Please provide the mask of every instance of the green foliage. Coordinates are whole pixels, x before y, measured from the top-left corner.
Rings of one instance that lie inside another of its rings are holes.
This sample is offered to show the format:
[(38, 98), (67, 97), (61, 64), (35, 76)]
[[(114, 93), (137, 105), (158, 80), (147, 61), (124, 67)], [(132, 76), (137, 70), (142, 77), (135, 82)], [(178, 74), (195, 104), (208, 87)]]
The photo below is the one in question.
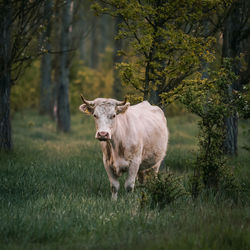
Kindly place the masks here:
[[(84, 63), (76, 56), (71, 64), (70, 71), (70, 83), (69, 90), (70, 108), (72, 113), (78, 112), (78, 108), (81, 101), (80, 96), (81, 92), (86, 98), (93, 99), (102, 96), (110, 97), (112, 93), (113, 72), (110, 66), (112, 55), (112, 50), (108, 47), (105, 52), (102, 56), (102, 61), (101, 65), (99, 69), (92, 69), (84, 65)], [(39, 105), (40, 95), (40, 62), (41, 61), (37, 60), (32, 63), (27, 68), (16, 83), (12, 88), (11, 95), (11, 108), (13, 113), (17, 111), (22, 111), (28, 108), (33, 108), (38, 109)]]
[(174, 102), (170, 104), (166, 107), (166, 116), (169, 117), (182, 115), (188, 113), (186, 107), (181, 103), (177, 101), (175, 102)]
[(157, 176), (151, 176), (143, 186), (144, 190), (142, 193), (141, 197), (140, 202), (142, 208), (148, 205), (152, 208), (153, 208), (157, 207), (161, 209), (173, 202), (176, 201), (181, 198), (187, 198), (189, 195), (186, 191), (183, 185), (183, 181), (182, 178), (177, 176), (173, 173), (168, 171), (167, 173), (162, 173)]
[(245, 119), (249, 119), (250, 117), (250, 92), (249, 90), (250, 86), (250, 82), (247, 86), (243, 86), (243, 90), (241, 91), (234, 91), (233, 95), (234, 94), (237, 98), (235, 98), (235, 103), (236, 105), (240, 116)]
[(132, 85), (135, 89), (139, 91), (144, 99), (150, 98), (150, 94), (153, 90), (160, 94), (161, 93), (168, 92), (178, 86), (189, 76), (198, 70), (201, 66), (201, 62), (210, 62), (214, 60), (214, 53), (213, 46), (214, 38), (209, 36), (205, 36), (206, 25), (204, 25), (207, 17), (214, 14), (216, 7), (220, 6), (222, 2), (218, 0), (212, 1), (183, 0), (173, 1), (130, 1), (110, 0), (105, 2), (103, 9), (97, 2), (92, 7), (97, 13), (107, 13), (113, 16), (119, 16), (122, 20), (119, 33), (116, 39), (127, 39), (129, 42), (129, 50), (119, 52), (129, 59), (117, 65), (123, 82), (128, 85)]
[(236, 112), (238, 107), (237, 103), (240, 98), (231, 91), (231, 84), (236, 78), (231, 68), (231, 64), (229, 60), (225, 60), (219, 71), (209, 71), (208, 73), (209, 77), (201, 80), (201, 73), (196, 73), (197, 77), (189, 80), (185, 80), (185, 85), (176, 89), (172, 93), (164, 94), (161, 96), (169, 102), (176, 98), (186, 105), (187, 109), (193, 113), (197, 114), (201, 119), (198, 123), (199, 129), (200, 129), (198, 137), (199, 143), (199, 152), (195, 164), (194, 175), (190, 181), (191, 185), (191, 191), (194, 197), (197, 196), (203, 184), (207, 188), (212, 188), (216, 190), (229, 188), (232, 192), (233, 187), (238, 191), (238, 186), (235, 181), (235, 179), (230, 171), (230, 168), (226, 167), (226, 160), (223, 149), (224, 148), (225, 132), (225, 118)]
[(79, 61), (75, 61), (71, 68), (70, 77), (70, 104), (71, 112), (75, 113), (78, 111), (79, 103), (81, 103), (80, 94), (83, 94), (86, 98), (91, 99), (96, 98), (100, 96), (110, 96), (112, 92), (113, 73), (112, 70), (103, 70), (103, 71), (92, 69), (88, 67), (84, 66), (83, 62)]
[[(250, 129), (249, 129), (244, 133), (246, 137), (247, 139), (248, 137), (248, 141), (250, 141)], [(249, 142), (247, 145), (246, 143), (243, 147), (243, 148), (249, 152), (250, 152), (250, 147)]]
[(111, 71), (110, 71), (105, 75), (93, 69), (85, 67), (83, 67), (82, 70), (78, 71), (77, 76), (76, 74), (76, 79), (73, 80), (71, 85), (70, 86), (70, 96), (71, 110), (73, 113), (78, 111), (79, 103), (80, 93), (82, 93), (90, 99), (93, 99), (98, 97), (101, 96), (107, 97), (111, 95), (112, 85), (111, 86), (113, 76)]
[(41, 61), (37, 60), (33, 62), (32, 62), (30, 66), (26, 69), (24, 73), (18, 80), (12, 88), (11, 93), (11, 109), (12, 113), (18, 111), (22, 111), (23, 109), (30, 108), (38, 108), (39, 101), (40, 95), (39, 87), (40, 85), (40, 62)]
[(222, 166), (220, 170), (220, 174), (219, 191), (225, 194), (226, 195), (231, 197), (237, 202), (240, 198), (246, 191), (244, 187), (244, 183), (240, 183), (238, 179), (237, 179), (232, 167), (225, 165), (226, 166)]
[(204, 184), (202, 180), (202, 176), (200, 174), (196, 166), (193, 166), (194, 170), (193, 173), (188, 175), (187, 188), (187, 189), (191, 194), (194, 199), (195, 199), (201, 194), (204, 189)]

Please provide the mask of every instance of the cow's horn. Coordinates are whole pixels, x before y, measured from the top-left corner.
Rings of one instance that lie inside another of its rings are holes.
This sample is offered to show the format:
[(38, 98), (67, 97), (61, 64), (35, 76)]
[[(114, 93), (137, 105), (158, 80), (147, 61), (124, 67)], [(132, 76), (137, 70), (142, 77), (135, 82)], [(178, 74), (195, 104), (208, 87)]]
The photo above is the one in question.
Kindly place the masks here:
[(117, 105), (116, 103), (117, 106), (121, 106), (125, 105), (127, 101), (127, 97), (125, 97), (124, 101), (117, 101)]
[(81, 94), (81, 98), (84, 104), (86, 104), (88, 106), (93, 106), (94, 105), (94, 101), (89, 101), (85, 100), (83, 96)]

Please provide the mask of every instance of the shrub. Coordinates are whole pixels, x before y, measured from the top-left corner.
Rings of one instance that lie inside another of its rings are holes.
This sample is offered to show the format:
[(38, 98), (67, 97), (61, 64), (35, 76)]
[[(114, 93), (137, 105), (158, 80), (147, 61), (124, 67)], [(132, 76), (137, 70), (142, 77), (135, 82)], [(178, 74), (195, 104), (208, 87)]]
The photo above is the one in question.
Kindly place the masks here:
[(71, 112), (74, 113), (78, 112), (78, 108), (81, 103), (80, 94), (83, 94), (86, 99), (94, 99), (101, 96), (105, 97), (109, 97), (112, 93), (113, 75), (113, 71), (109, 69), (109, 70), (104, 67), (102, 69), (93, 69), (86, 66), (84, 64), (82, 61), (76, 58), (73, 62), (71, 66), (70, 77), (70, 85), (69, 90), (70, 96), (70, 104)]
[(230, 60), (225, 60), (220, 69), (216, 71), (208, 71), (208, 77), (203, 79), (202, 80), (201, 73), (197, 73), (197, 77), (187, 80), (185, 80), (185, 85), (178, 89), (168, 95), (162, 96), (166, 99), (172, 99), (176, 98), (186, 106), (188, 110), (200, 117), (200, 120), (198, 124), (200, 130), (198, 135), (199, 149), (196, 160), (194, 164), (194, 173), (189, 182), (190, 184), (190, 190), (194, 198), (198, 196), (200, 190), (204, 187), (207, 189), (213, 189), (215, 192), (221, 190), (230, 190), (235, 189), (237, 192), (238, 188), (232, 170), (226, 166), (226, 157), (224, 153), (224, 145), (226, 132), (225, 121), (225, 117), (229, 117), (237, 112), (240, 105), (245, 105), (245, 101), (242, 101), (242, 97), (237, 93), (233, 93), (231, 90), (231, 85), (234, 80), (235, 82), (236, 77), (232, 70)]
[(12, 88), (11, 93), (11, 110), (12, 114), (17, 111), (21, 111), (28, 108), (38, 108), (40, 95), (40, 61), (35, 59), (23, 73), (15, 84)]
[(142, 186), (144, 190), (143, 191), (141, 196), (140, 203), (142, 208), (148, 205), (152, 208), (153, 208), (157, 207), (161, 209), (173, 202), (178, 200), (178, 199), (186, 197), (186, 198), (190, 195), (186, 191), (183, 185), (182, 177), (178, 177), (173, 174), (173, 173), (168, 171), (167, 173), (162, 174), (158, 174), (158, 176), (151, 176), (143, 186)]

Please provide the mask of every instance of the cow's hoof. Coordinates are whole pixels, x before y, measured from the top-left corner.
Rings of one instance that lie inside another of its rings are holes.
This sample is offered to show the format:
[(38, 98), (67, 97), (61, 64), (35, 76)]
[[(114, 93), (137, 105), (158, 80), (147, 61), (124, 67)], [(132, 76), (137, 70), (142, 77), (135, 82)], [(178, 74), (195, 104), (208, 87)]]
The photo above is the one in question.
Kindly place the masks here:
[(113, 195), (112, 194), (111, 200), (115, 202), (116, 200), (117, 202), (117, 194)]
[(129, 187), (126, 187), (126, 190), (128, 193), (133, 192), (133, 188), (131, 186), (127, 186)]

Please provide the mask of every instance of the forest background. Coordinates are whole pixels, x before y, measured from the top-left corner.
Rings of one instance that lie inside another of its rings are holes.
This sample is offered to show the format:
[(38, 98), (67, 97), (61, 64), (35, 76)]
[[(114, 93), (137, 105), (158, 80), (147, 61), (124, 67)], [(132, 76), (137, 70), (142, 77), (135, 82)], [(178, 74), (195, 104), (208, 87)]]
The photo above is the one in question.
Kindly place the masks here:
[[(226, 153), (237, 154), (238, 111), (235, 104), (238, 103), (244, 117), (248, 117), (247, 86), (249, 79), (249, 1), (222, 1), (216, 0), (199, 3), (194, 0), (189, 1), (138, 1), (98, 1), (68, 1), (33, 1), (25, 3), (21, 1), (6, 2), (1, 0), (2, 32), (1, 112), (2, 120), (0, 129), (1, 149), (12, 150), (10, 110), (14, 113), (30, 107), (38, 109), (41, 114), (48, 114), (56, 120), (58, 129), (65, 132), (70, 131), (70, 112), (76, 112), (80, 93), (90, 99), (102, 96), (113, 97), (119, 99), (129, 96), (130, 102), (135, 103), (139, 101), (146, 100), (165, 109), (172, 102), (168, 114), (181, 112), (182, 108), (173, 101), (177, 99), (184, 103), (183, 97), (188, 89), (194, 93), (196, 86), (211, 81), (210, 71), (217, 71), (218, 75), (222, 67), (225, 67), (226, 61), (230, 61), (231, 79), (227, 79), (227, 106), (235, 111), (225, 115), (226, 136), (224, 145)], [(239, 104), (242, 93), (247, 97)], [(186, 101), (186, 109), (190, 109), (191, 104)], [(203, 95), (207, 91), (203, 89)]]
[[(0, 0), (0, 137), (1, 209), (0, 244), (8, 249), (18, 248), (31, 249), (35, 247), (60, 248), (116, 248), (122, 246), (127, 249), (137, 245), (141, 248), (186, 249), (249, 249), (249, 149), (250, 131), (249, 127), (250, 107), (250, 2), (246, 0), (210, 0), (206, 1), (190, 0), (163, 1), (159, 0), (102, 0), (98, 1), (48, 0), (16, 1)], [(107, 179), (102, 164), (101, 154), (97, 153), (97, 144), (94, 140), (94, 124), (87, 116), (81, 117), (78, 107), (81, 103), (80, 93), (89, 100), (99, 97), (109, 97), (123, 100), (126, 96), (132, 105), (144, 100), (161, 107), (166, 114), (170, 131), (169, 149), (159, 177), (150, 181), (146, 186), (139, 187), (131, 197), (122, 192), (117, 204), (110, 203)]]

